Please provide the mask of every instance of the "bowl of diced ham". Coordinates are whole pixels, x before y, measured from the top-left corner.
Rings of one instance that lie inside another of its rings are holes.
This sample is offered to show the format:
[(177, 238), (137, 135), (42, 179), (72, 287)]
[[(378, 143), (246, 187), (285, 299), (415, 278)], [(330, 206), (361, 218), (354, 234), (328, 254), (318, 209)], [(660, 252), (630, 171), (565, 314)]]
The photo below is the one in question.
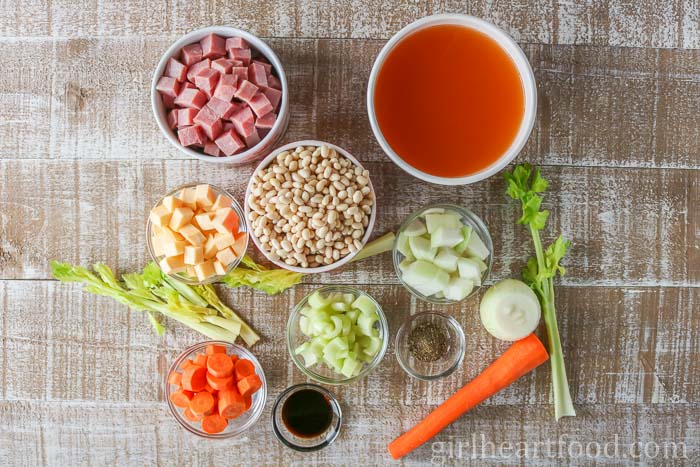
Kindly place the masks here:
[(214, 26), (191, 32), (174, 43), (161, 58), (153, 77), (151, 93), (153, 111), (158, 125), (170, 143), (186, 154), (201, 160), (235, 165), (249, 163), (267, 154), (280, 140), (287, 128), (289, 117), (286, 77), (279, 58), (265, 42), (247, 32), (232, 27)]

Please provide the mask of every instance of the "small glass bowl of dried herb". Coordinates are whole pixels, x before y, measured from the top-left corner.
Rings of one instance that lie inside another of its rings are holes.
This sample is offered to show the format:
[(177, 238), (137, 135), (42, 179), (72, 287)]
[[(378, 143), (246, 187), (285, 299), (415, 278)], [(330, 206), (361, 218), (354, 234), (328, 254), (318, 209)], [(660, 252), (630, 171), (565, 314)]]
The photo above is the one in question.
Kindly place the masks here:
[(463, 360), (465, 351), (465, 336), (459, 324), (453, 317), (437, 312), (425, 312), (411, 316), (399, 329), (396, 337), (395, 348), (397, 359), (402, 368), (411, 376), (418, 379), (427, 381), (441, 378), (450, 375), (460, 366)]

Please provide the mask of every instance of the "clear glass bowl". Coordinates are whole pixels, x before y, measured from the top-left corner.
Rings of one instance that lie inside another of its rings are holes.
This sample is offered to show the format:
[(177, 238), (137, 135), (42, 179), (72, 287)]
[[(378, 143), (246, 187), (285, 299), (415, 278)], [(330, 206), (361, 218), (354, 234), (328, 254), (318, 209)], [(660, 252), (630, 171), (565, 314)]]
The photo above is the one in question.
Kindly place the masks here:
[[(305, 375), (313, 380), (324, 384), (335, 385), (347, 384), (365, 377), (377, 366), (384, 356), (388, 345), (389, 333), (388, 323), (381, 307), (374, 298), (366, 293), (352, 287), (331, 285), (319, 288), (305, 296), (295, 307), (291, 313), (287, 325), (286, 336), (288, 351), (294, 363)], [(374, 327), (379, 330), (379, 336), (383, 342), (377, 354), (371, 362), (365, 364), (358, 375), (348, 378), (330, 368), (324, 363), (318, 363), (311, 367), (306, 367), (302, 356), (295, 354), (294, 349), (309, 339), (300, 330), (299, 321), (301, 317), (301, 311), (306, 305), (310, 296), (316, 292), (326, 295), (332, 293), (350, 293), (358, 297), (362, 295), (372, 300), (377, 308), (378, 320)]]
[[(482, 274), (482, 284), (487, 280), (490, 274), (492, 266), (494, 252), (492, 240), (487, 227), (479, 217), (467, 208), (451, 204), (433, 204), (425, 207), (414, 213), (406, 219), (397, 232), (393, 248), (393, 259), (395, 271), (398, 278), (404, 287), (415, 296), (420, 299), (435, 304), (449, 304), (456, 303), (456, 301), (432, 296), (427, 296), (410, 286), (403, 279), (403, 274), (399, 266), (401, 262), (405, 257), (398, 249), (398, 238), (413, 221), (431, 211), (441, 209), (454, 212), (460, 215), (463, 224), (471, 226), (481, 239), (489, 252), (489, 256), (485, 261), (487, 268)], [(469, 295), (466, 296), (463, 300), (468, 298), (475, 294), (481, 286), (475, 286)]]
[[(400, 328), (397, 334), (395, 342), (395, 353), (400, 366), (411, 376), (418, 379), (428, 381), (438, 379), (450, 375), (461, 365), (465, 352), (465, 336), (459, 324), (454, 318), (438, 312), (427, 312), (414, 315), (407, 320)], [(434, 362), (424, 362), (416, 358), (411, 354), (409, 344), (409, 336), (416, 327), (429, 323), (434, 324), (440, 327), (447, 338), (447, 347), (443, 356)]]
[[(319, 450), (329, 445), (336, 439), (340, 432), (343, 419), (342, 412), (339, 403), (332, 393), (320, 386), (312, 384), (298, 384), (287, 389), (279, 395), (273, 407), (272, 414), (273, 430), (278, 440), (288, 447), (298, 451), (306, 452)], [(315, 390), (323, 394), (330, 405), (332, 413), (331, 423), (326, 431), (315, 437), (311, 438), (306, 438), (300, 437), (290, 432), (286, 427), (282, 418), (282, 409), (286, 400), (296, 392), (307, 389)]]
[[(193, 434), (210, 439), (222, 439), (234, 437), (246, 431), (257, 421), (263, 412), (267, 395), (267, 384), (264, 372), (258, 360), (249, 350), (241, 346), (222, 341), (206, 341), (190, 346), (178, 356), (170, 367), (165, 377), (165, 396), (171, 413), (180, 425)], [(183, 415), (184, 409), (176, 406), (170, 400), (171, 393), (178, 389), (175, 385), (170, 384), (167, 380), (170, 373), (179, 369), (183, 362), (191, 358), (196, 354), (205, 352), (206, 345), (214, 344), (226, 346), (228, 355), (235, 354), (240, 358), (248, 359), (254, 364), (255, 370), (262, 382), (262, 387), (253, 394), (251, 408), (240, 416), (229, 421), (227, 428), (222, 433), (210, 434), (202, 431), (199, 423), (187, 420)]]
[[(248, 246), (250, 237), (242, 208), (231, 194), (227, 191), (217, 186), (203, 182), (182, 185), (169, 192), (159, 200), (153, 207), (154, 208), (161, 204), (164, 198), (168, 196), (173, 196), (179, 193), (182, 189), (194, 187), (201, 184), (208, 184), (216, 194), (224, 196), (232, 202), (231, 207), (239, 217), (239, 233), (242, 232), (246, 234), (246, 242), (245, 251)], [(191, 285), (202, 285), (215, 282), (222, 276), (218, 275), (213, 276), (204, 281), (199, 281), (184, 273), (168, 274), (168, 276), (182, 282)], [(147, 246), (150, 256), (158, 265), (163, 256), (157, 256), (155, 253), (152, 240), (153, 232), (153, 225), (149, 217), (146, 228)], [(243, 257), (238, 257), (227, 267), (227, 273), (236, 268), (241, 261)]]

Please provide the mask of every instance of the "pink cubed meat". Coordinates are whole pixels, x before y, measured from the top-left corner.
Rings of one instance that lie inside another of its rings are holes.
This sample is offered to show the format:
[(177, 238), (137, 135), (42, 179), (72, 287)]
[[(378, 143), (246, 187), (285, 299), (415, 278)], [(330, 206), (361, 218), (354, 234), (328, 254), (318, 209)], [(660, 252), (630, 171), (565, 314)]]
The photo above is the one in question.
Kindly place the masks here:
[(268, 85), (267, 79), (267, 75), (264, 68), (262, 64), (253, 62), (249, 65), (248, 69), (248, 73), (249, 81), (256, 85), (260, 87)]
[(273, 88), (267, 87), (263, 87), (260, 91), (267, 97), (273, 107), (273, 111), (278, 111), (281, 99), (282, 93), (278, 90)]
[(171, 57), (167, 63), (165, 75), (172, 78), (181, 83), (187, 80), (187, 73), (188, 67), (183, 64), (177, 60)]
[(207, 154), (216, 157), (218, 157), (222, 155), (222, 153), (218, 146), (217, 146), (215, 142), (211, 141), (207, 141), (204, 145), (204, 147), (203, 151)]
[(213, 33), (211, 33), (203, 38), (200, 42), (203, 54), (203, 58), (208, 58), (217, 59), (226, 55), (226, 40), (223, 38)]
[(230, 119), (233, 124), (235, 129), (239, 135), (245, 138), (249, 136), (253, 132), (254, 128), (255, 118), (251, 110), (247, 105), (234, 112)]
[(209, 101), (207, 105), (218, 117), (224, 119), (228, 119), (237, 108), (232, 102), (220, 99), (216, 97), (212, 97)]
[(264, 94), (259, 92), (249, 101), (249, 105), (251, 109), (256, 115), (258, 118), (263, 116), (273, 111), (273, 107), (269, 100)]
[(258, 144), (261, 140), (261, 138), (258, 133), (255, 127), (254, 126), (250, 134), (244, 137), (244, 141), (247, 147), (251, 148)]
[(230, 129), (223, 133), (220, 137), (215, 140), (215, 142), (218, 147), (226, 156), (230, 156), (237, 152), (245, 147), (245, 145), (238, 136), (234, 130)]
[(183, 47), (181, 54), (181, 62), (188, 66), (190, 66), (202, 60), (202, 49), (200, 43), (195, 43)]
[(211, 67), (211, 60), (207, 58), (196, 63), (191, 66), (188, 70), (187, 74), (187, 78), (190, 82), (194, 82), (194, 78), (204, 71)]
[(255, 122), (255, 126), (261, 138), (263, 138), (267, 135), (274, 125), (278, 116), (275, 113), (271, 112), (259, 118)]
[(172, 96), (161, 94), (161, 98), (164, 106), (167, 109), (171, 109), (175, 108), (175, 100), (176, 98)]
[(243, 101), (248, 103), (258, 91), (258, 87), (249, 81), (243, 80), (238, 86), (238, 88), (235, 94), (235, 97)]
[(251, 50), (248, 48), (229, 48), (228, 51), (228, 58), (242, 62), (244, 66), (248, 66), (251, 61)]
[(200, 109), (205, 105), (208, 99), (206, 95), (201, 91), (197, 89), (186, 88), (182, 90), (175, 100), (175, 104), (181, 107)]
[(190, 127), (185, 127), (178, 130), (178, 138), (180, 142), (183, 146), (202, 145), (204, 144), (204, 134), (201, 128), (197, 126), (188, 126)]
[(187, 89), (196, 89), (196, 86), (192, 83), (188, 81), (184, 83), (183, 87)]
[(268, 84), (268, 86), (274, 89), (281, 90), (282, 90), (282, 88), (281, 81), (275, 76), (271, 74), (267, 76)]
[(248, 68), (246, 67), (240, 67), (234, 66), (231, 71), (231, 74), (237, 77), (238, 79), (238, 83), (239, 83), (244, 80), (248, 80)]
[(226, 50), (233, 48), (250, 48), (249, 44), (243, 38), (239, 37), (229, 37), (231, 38), (227, 38), (225, 44)]
[(231, 73), (231, 69), (232, 69), (234, 65), (234, 61), (228, 59), (222, 58), (218, 58), (220, 59), (214, 60), (211, 64), (211, 68), (219, 71), (221, 75), (228, 74), (226, 73)]
[(237, 76), (226, 74), (221, 76), (214, 93), (213, 96), (226, 101), (230, 102), (233, 98), (235, 94), (237, 82)]
[(178, 118), (178, 114), (179, 110), (177, 109), (173, 109), (168, 112), (167, 117), (167, 122), (170, 129), (175, 129), (177, 126)]
[(266, 75), (270, 75), (272, 70), (272, 66), (271, 65), (267, 60), (262, 57), (251, 61), (251, 64), (256, 63), (260, 65), (265, 69)]
[(162, 76), (157, 83), (156, 88), (161, 94), (173, 97), (177, 97), (180, 92), (180, 83), (175, 80), (174, 78), (166, 76)]
[(201, 127), (207, 137), (213, 140), (219, 136), (223, 130), (223, 125), (220, 119), (208, 105), (202, 108), (194, 118), (194, 122)]
[(218, 84), (220, 74), (217, 70), (211, 69), (202, 70), (198, 75), (194, 77), (194, 82), (198, 89), (205, 93), (208, 98), (212, 97), (217, 84)]
[(178, 128), (195, 125), (194, 118), (199, 111), (193, 108), (188, 108), (184, 109), (179, 109), (177, 114), (178, 118), (177, 124)]

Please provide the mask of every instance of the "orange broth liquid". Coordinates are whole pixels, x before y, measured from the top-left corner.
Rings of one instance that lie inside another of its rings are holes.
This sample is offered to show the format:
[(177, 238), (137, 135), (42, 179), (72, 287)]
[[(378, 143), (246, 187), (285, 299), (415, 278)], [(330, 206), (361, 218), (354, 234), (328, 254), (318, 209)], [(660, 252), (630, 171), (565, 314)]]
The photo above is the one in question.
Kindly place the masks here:
[(470, 28), (456, 25), (439, 25), (420, 29), (403, 38), (389, 52), (379, 70), (375, 87), (374, 101), (376, 118), (382, 134), (392, 149), (406, 162), (415, 168), (431, 175), (448, 178), (465, 176), (481, 171), (496, 162), (510, 146), (515, 138), (524, 115), (524, 91), (518, 70), (510, 57), (495, 40), (480, 32)]

